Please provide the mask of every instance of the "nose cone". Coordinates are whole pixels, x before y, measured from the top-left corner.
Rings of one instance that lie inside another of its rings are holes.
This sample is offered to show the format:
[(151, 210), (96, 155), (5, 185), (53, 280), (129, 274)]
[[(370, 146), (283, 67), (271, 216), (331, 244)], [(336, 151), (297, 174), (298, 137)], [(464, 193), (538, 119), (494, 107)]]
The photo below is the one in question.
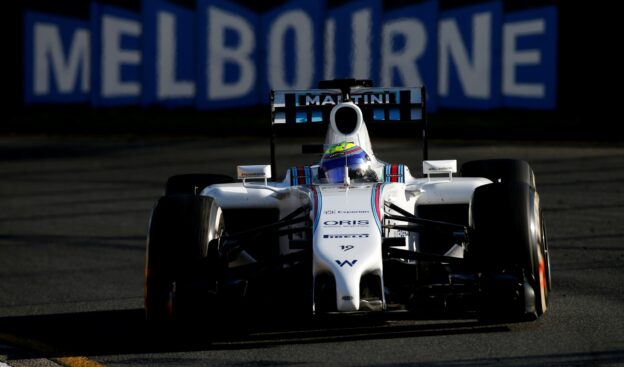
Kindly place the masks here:
[(337, 310), (340, 312), (358, 311), (360, 303), (360, 289), (361, 269), (357, 268), (351, 271), (345, 272), (335, 271), (334, 275), (336, 283), (336, 292)]
[(359, 296), (357, 300), (357, 302), (355, 297), (351, 296), (343, 296), (342, 298), (338, 300), (337, 305), (337, 307), (338, 311), (343, 312), (358, 311), (359, 309)]
[(372, 201), (380, 196), (374, 189), (380, 186), (367, 184), (351, 186), (347, 189), (341, 186), (318, 186), (319, 197), (317, 201), (319, 209), (315, 220), (317, 225), (314, 231), (313, 250), (313, 272), (315, 277), (321, 274), (331, 274), (335, 281), (335, 294), (336, 310), (340, 312), (351, 312), (360, 310), (360, 283), (363, 274), (371, 273), (382, 274), (381, 234), (376, 218), (373, 213)]

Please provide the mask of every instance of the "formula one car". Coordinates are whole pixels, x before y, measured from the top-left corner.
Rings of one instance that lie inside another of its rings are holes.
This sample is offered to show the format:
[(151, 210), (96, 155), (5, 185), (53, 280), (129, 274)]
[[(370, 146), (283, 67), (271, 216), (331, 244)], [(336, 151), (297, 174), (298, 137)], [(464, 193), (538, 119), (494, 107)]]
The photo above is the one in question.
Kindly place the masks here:
[(224, 175), (192, 174), (169, 177), (164, 195), (155, 204), (150, 220), (146, 260), (145, 309), (148, 320), (177, 320), (192, 315), (220, 315), (222, 311), (268, 308), (310, 315), (392, 312), (463, 312), (481, 319), (535, 320), (547, 310), (551, 282), (548, 248), (534, 173), (525, 161), (500, 159), (464, 162), (458, 176), (456, 160), (429, 160), (425, 133), (423, 148), (423, 177), (413, 177), (407, 165), (382, 162), (373, 151), (365, 123), (408, 122), (421, 125), (426, 132), (425, 88), (374, 88), (370, 81), (345, 79), (321, 82), (316, 90), (271, 92), (272, 127), (327, 123), (325, 143), (303, 149), (323, 155), (316, 164), (289, 168), (282, 180), (272, 181), (276, 174), (275, 140), (271, 139), (271, 165), (237, 166), (238, 182)]

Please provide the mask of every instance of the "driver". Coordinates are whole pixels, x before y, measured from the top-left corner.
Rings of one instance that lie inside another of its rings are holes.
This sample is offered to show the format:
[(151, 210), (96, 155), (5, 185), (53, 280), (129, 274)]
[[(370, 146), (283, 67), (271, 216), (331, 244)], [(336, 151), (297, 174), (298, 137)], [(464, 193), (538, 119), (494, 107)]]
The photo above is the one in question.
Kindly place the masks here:
[(318, 177), (321, 183), (344, 183), (345, 166), (348, 166), (348, 173), (349, 177), (352, 182), (378, 182), (379, 180), (377, 175), (372, 167), (372, 163), (370, 158), (367, 153), (358, 146), (351, 142), (344, 142), (335, 144), (326, 149), (320, 163), (318, 173)]

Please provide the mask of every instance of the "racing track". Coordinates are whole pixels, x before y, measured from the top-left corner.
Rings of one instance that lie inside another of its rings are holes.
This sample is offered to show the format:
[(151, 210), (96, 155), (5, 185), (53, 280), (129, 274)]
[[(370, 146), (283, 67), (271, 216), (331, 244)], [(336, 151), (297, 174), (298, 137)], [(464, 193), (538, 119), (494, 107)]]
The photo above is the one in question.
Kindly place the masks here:
[[(177, 335), (148, 331), (142, 321), (142, 295), (144, 240), (149, 212), (167, 177), (176, 173), (209, 171), (233, 174), (235, 165), (269, 162), (266, 139), (155, 138), (98, 138), (0, 137), (0, 360), (14, 366), (51, 363), (37, 358), (44, 357), (72, 366), (142, 366), (267, 366), (271, 365), (450, 366), (502, 365), (521, 366), (624, 365), (624, 147), (583, 144), (550, 144), (432, 143), (431, 156), (435, 159), (459, 158), (460, 163), (472, 158), (515, 157), (529, 160), (534, 168), (548, 226), (554, 283), (550, 312), (538, 322), (525, 324), (477, 324), (471, 320), (406, 320), (398, 318), (383, 321), (358, 318), (332, 319), (317, 323), (295, 322), (275, 316), (211, 333), (210, 329), (195, 339), (182, 329)], [(412, 141), (372, 141), (378, 156), (387, 161), (408, 163), (414, 172), (420, 171)], [(297, 145), (292, 142), (278, 151), (291, 164), (296, 162)]]

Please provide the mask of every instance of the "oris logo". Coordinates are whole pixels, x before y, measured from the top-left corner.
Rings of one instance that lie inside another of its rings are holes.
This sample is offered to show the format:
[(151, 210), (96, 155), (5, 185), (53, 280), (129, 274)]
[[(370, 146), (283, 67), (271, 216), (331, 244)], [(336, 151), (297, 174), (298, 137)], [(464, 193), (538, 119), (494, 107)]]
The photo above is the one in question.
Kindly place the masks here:
[(327, 227), (365, 227), (369, 225), (369, 221), (367, 220), (328, 220), (323, 222), (323, 225)]

